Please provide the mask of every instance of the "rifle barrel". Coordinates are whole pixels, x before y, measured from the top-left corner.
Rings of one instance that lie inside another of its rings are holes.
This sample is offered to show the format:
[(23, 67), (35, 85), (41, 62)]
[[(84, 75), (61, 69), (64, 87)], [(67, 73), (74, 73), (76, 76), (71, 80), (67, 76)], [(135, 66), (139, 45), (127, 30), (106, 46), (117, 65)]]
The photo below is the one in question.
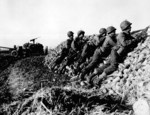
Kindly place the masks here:
[(134, 34), (144, 30), (145, 29), (141, 29), (133, 31), (132, 30), (131, 34)]

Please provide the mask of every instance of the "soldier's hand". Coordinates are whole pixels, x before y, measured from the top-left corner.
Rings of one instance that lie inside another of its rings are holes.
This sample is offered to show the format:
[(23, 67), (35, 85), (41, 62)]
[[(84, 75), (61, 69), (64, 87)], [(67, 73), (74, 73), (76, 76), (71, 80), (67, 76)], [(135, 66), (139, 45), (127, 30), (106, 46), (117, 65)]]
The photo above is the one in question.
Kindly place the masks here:
[(149, 25), (148, 27), (147, 27), (141, 32), (141, 36), (142, 38), (146, 38), (147, 36), (147, 32), (150, 27)]
[(146, 32), (142, 32), (141, 34), (141, 38), (146, 38), (147, 37), (147, 33)]

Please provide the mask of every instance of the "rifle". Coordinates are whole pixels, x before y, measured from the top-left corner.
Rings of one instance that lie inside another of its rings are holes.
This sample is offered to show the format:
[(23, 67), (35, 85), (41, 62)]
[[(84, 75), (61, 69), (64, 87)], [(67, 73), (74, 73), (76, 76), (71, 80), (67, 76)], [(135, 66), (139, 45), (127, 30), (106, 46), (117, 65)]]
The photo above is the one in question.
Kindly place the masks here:
[(133, 31), (134, 32), (131, 32), (132, 35), (138, 33), (139, 32), (146, 33), (148, 30), (150, 26), (147, 26), (146, 28)]
[(147, 26), (146, 28), (141, 31), (141, 36), (142, 38), (146, 38), (148, 36), (147, 32), (150, 26)]
[(141, 29), (141, 31), (135, 34), (136, 35), (134, 36), (142, 42), (146, 41), (145, 40), (148, 36), (147, 32), (150, 27), (150, 26), (145, 27), (147, 28)]

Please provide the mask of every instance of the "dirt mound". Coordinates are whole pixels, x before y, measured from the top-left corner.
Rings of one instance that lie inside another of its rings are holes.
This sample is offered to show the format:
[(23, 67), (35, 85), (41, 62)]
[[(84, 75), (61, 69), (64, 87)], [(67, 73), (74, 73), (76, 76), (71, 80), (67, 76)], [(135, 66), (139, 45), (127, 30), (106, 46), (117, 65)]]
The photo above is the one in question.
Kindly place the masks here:
[(11, 70), (11, 71), (8, 78), (8, 86), (9, 84), (11, 94), (18, 98), (18, 96), (24, 96), (29, 93), (32, 93), (43, 87), (49, 86), (47, 87), (56, 86), (63, 86), (68, 80), (67, 76), (60, 77), (62, 76), (55, 74), (50, 71), (49, 70), (45, 65), (44, 67), (44, 57), (33, 57), (31, 58), (24, 59), (20, 61), (19, 61), (15, 64)]
[(44, 61), (45, 57), (43, 56), (37, 56), (35, 57), (31, 57), (20, 60), (19, 60), (13, 65), (12, 65), (5, 70), (0, 73), (0, 100), (1, 104), (7, 102), (9, 102), (15, 99), (16, 100), (22, 99), (30, 96), (35, 92), (41, 88), (46, 87), (57, 86), (61, 86), (65, 85), (69, 78), (68, 77), (63, 75), (63, 76), (52, 73), (44, 64)]

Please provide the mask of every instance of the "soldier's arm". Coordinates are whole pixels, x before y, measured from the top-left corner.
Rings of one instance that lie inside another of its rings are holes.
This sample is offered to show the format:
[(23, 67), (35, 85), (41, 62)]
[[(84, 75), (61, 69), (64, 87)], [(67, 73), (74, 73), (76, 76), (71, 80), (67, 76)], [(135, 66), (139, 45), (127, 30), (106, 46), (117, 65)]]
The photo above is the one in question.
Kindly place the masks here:
[(101, 49), (104, 53), (105, 52), (107, 48), (109, 43), (109, 39), (107, 37), (102, 45)]
[(99, 39), (98, 46), (102, 46), (103, 42), (104, 44), (105, 38), (106, 37), (102, 37)]
[(85, 44), (83, 47), (83, 49), (81, 55), (83, 58), (84, 56), (84, 54), (85, 56), (88, 51), (89, 44)]
[(70, 41), (71, 40), (67, 39), (66, 44), (66, 48), (69, 48), (70, 46)]
[(135, 39), (131, 39), (131, 38), (127, 40), (126, 41), (126, 36), (124, 34), (120, 34), (118, 37), (118, 39), (121, 44), (121, 45), (125, 47), (130, 45), (134, 42), (132, 41), (135, 41)]
[(77, 48), (76, 43), (74, 40), (71, 45), (71, 48), (75, 51), (77, 50), (76, 46)]
[(99, 39), (97, 35), (93, 37), (93, 43), (97, 46), (99, 46)]

